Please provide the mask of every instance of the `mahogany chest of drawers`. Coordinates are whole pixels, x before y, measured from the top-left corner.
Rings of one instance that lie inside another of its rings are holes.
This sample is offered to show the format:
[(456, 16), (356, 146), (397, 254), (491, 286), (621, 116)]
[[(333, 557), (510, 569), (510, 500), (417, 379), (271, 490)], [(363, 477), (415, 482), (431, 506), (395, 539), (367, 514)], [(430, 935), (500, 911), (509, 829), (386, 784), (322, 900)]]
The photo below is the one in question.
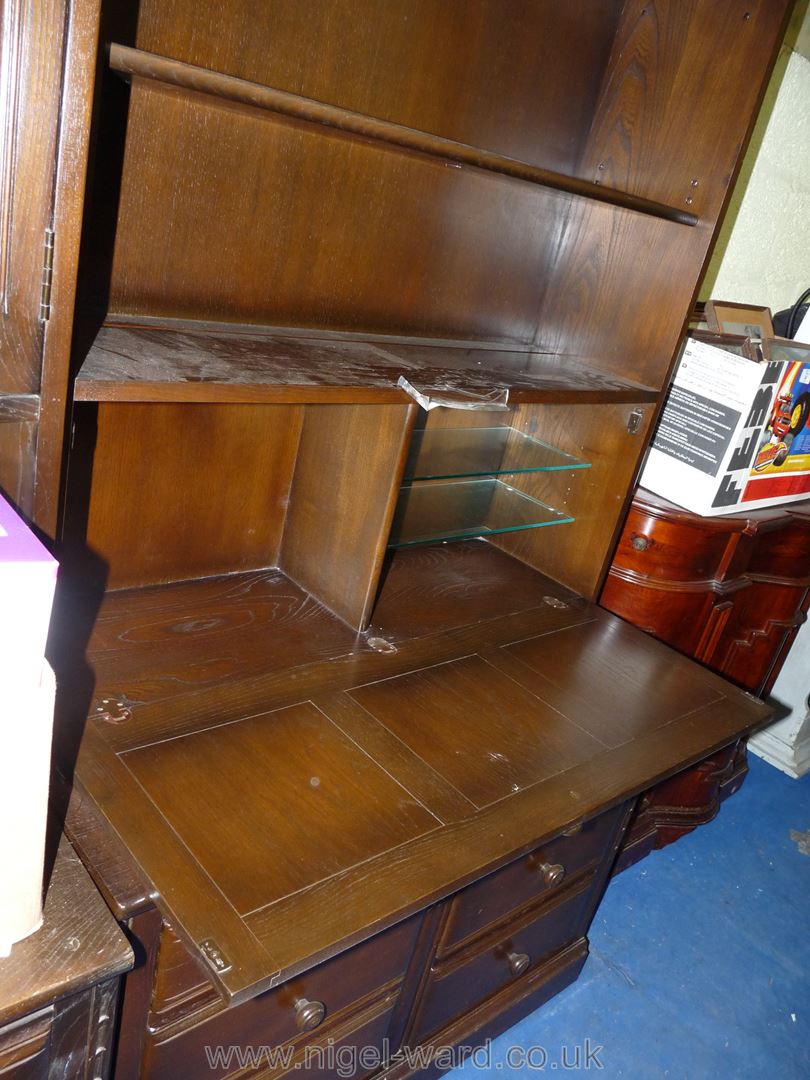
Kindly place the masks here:
[[(600, 600), (602, 606), (701, 662), (757, 696), (767, 696), (810, 605), (810, 503), (803, 502), (710, 519), (692, 513), (640, 488), (633, 499)], [(617, 865), (622, 870), (655, 847), (661, 847), (715, 816), (721, 801), (739, 788), (747, 771), (745, 747), (742, 741), (644, 794)]]

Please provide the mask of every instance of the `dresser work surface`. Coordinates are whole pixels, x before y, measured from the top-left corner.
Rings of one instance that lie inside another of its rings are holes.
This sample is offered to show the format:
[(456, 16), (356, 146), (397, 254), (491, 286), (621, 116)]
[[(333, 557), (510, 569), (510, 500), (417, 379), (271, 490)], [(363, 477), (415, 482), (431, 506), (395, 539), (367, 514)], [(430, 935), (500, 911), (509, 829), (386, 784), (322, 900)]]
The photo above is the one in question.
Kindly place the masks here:
[[(88, 650), (98, 680), (76, 768), (76, 783), (96, 805), (146, 880), (161, 910), (187, 946), (200, 957), (224, 998), (236, 1005), (429, 906), (576, 824), (627, 801), (646, 786), (734, 739), (769, 715), (760, 702), (488, 545), (474, 542), (398, 553), (391, 563), (370, 634), (357, 636), (275, 571), (107, 596)], [(225, 667), (233, 671), (227, 686), (209, 685)], [(596, 854), (603, 858), (616, 827)], [(293, 641), (300, 661), (289, 667)]]

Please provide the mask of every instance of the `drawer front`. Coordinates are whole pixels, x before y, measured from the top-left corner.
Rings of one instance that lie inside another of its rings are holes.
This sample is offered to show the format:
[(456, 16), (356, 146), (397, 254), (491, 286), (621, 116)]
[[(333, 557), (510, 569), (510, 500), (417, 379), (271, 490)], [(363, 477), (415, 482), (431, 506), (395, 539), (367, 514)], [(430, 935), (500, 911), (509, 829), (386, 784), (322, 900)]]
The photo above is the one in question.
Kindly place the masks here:
[(418, 915), (270, 991), (232, 1008), (224, 1008), (191, 1027), (186, 1026), (174, 1035), (168, 1030), (150, 1034), (147, 1043), (145, 1077), (196, 1080), (201, 1074), (214, 1080), (228, 1075), (230, 1070), (210, 1068), (206, 1052), (206, 1046), (278, 1046), (297, 1040), (302, 1044), (313, 1033), (331, 1033), (335, 1024), (342, 1025), (355, 1010), (363, 1008), (387, 986), (394, 987), (404, 974), (413, 949), (421, 920)]
[(50, 1052), (50, 1041), (54, 1017), (53, 1007), (49, 1007), (0, 1027), (0, 1076), (5, 1080), (46, 1080), (49, 1070)]
[(329, 1038), (311, 1040), (302, 1051), (296, 1054), (290, 1069), (285, 1068), (277, 1075), (304, 1080), (333, 1080), (337, 1076), (351, 1076), (352, 1080), (362, 1080), (378, 1071), (383, 1063), (387, 1045), (385, 1041), (390, 1027), (395, 999), (387, 998), (365, 1012), (346, 1028), (333, 1032)]
[(435, 963), (419, 1008), (415, 1028), (409, 1040), (412, 1045), (426, 1038), (486, 999), (533, 973), (562, 948), (585, 935), (598, 885), (590, 876), (574, 887), (542, 904), (538, 910), (526, 914), (505, 931), (503, 936), (476, 949), (459, 951), (456, 955)]
[(681, 521), (668, 521), (656, 516), (647, 514), (634, 507), (629, 513), (614, 558), (614, 566), (653, 579), (671, 581), (703, 581), (715, 579), (719, 572), (731, 537), (744, 527), (739, 523), (718, 523), (713, 519), (708, 523), (697, 520), (692, 524)]
[(561, 836), (461, 891), (454, 897), (442, 936), (439, 951), (444, 955), (502, 918), (552, 892), (561, 889), (574, 874), (589, 866), (595, 866), (611, 851), (616, 828), (624, 810), (622, 805), (581, 826), (581, 831), (569, 836)]

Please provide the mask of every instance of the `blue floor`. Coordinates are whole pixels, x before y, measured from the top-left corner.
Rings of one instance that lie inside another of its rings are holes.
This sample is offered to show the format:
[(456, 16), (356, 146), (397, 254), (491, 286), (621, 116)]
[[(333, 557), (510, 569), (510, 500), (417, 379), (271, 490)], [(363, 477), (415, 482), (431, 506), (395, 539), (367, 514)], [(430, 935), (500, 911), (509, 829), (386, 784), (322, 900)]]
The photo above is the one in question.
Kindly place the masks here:
[[(446, 1076), (458, 1080), (486, 1076), (527, 1078), (560, 1071), (620, 1077), (685, 1079), (810, 1078), (810, 856), (801, 852), (789, 833), (810, 831), (810, 775), (796, 782), (750, 754), (750, 774), (740, 792), (725, 803), (717, 819), (633, 867), (612, 881), (590, 930), (591, 955), (578, 982), (500, 1037), (489, 1049)], [(531, 1049), (527, 1064), (514, 1064)]]

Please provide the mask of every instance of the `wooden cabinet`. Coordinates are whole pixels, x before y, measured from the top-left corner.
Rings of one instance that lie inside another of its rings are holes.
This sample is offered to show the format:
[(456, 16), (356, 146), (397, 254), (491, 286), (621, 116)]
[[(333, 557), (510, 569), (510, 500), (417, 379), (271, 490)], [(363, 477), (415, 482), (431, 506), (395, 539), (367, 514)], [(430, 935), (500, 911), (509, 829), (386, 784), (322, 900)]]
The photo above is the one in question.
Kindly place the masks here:
[[(769, 693), (810, 603), (810, 505), (798, 503), (719, 518), (702, 518), (640, 488), (633, 499), (600, 600), (600, 604), (761, 697)], [(644, 794), (617, 865), (623, 869), (657, 847), (662, 847), (715, 816), (721, 801), (740, 787), (747, 772), (745, 745), (742, 741)]]
[(42, 925), (38, 931), (14, 945), (9, 957), (0, 959), (0, 1076), (5, 1080), (41, 1080), (90, 1076), (103, 1080), (111, 1075), (121, 976), (133, 966), (132, 948), (110, 914), (69, 843), (62, 836), (54, 860), (48, 859), (48, 877)]
[[(587, 955), (586, 931), (637, 793), (732, 742), (767, 716), (765, 707), (594, 605), (701, 271), (782, 35), (788, 0), (519, 2), (237, 0), (221, 10), (187, 0), (74, 0), (67, 15), (54, 196), (54, 265), (42, 394), (32, 507), (39, 525), (59, 538), (63, 572), (53, 651), (60, 689), (59, 766), (73, 789), (70, 835), (140, 953), (125, 989), (116, 1068), (120, 1077), (201, 1075), (208, 1030), (228, 1045), (265, 1036), (284, 1047), (468, 1043), (503, 1028), (573, 979)], [(304, 1034), (295, 1017), (319, 1015), (323, 1021)]]

